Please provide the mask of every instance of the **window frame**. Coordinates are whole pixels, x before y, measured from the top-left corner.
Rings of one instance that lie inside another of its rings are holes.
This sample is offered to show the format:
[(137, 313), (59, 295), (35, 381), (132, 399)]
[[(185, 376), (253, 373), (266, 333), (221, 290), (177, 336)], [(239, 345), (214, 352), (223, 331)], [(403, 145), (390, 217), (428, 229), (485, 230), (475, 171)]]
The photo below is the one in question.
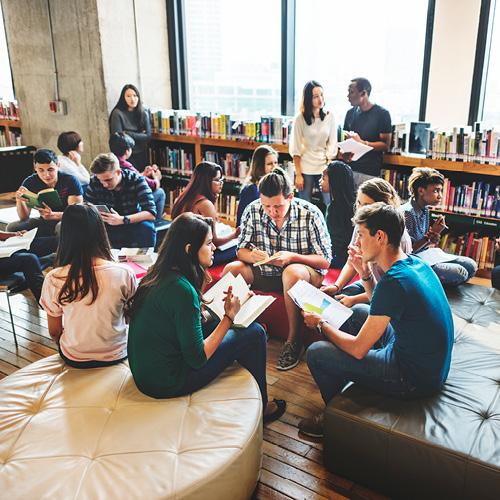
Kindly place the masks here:
[(475, 56), (473, 76), (470, 102), (468, 124), (473, 126), (474, 122), (483, 120), (484, 110), (484, 104), (491, 51), (493, 22), (496, 8), (500, 8), (497, 4), (496, 0), (482, 0), (481, 5)]
[[(177, 109), (189, 109), (190, 105), (187, 60), (187, 52), (185, 18), (185, 0), (166, 0), (167, 12), (167, 21), (171, 78), (172, 108)], [(296, 29), (296, 0), (281, 0), (281, 114), (289, 116), (293, 116), (296, 112), (294, 108), (295, 80), (295, 51)], [(419, 112), (419, 121), (425, 120), (430, 67), (435, 7), (436, 0), (428, 0), (424, 54), (422, 73)]]

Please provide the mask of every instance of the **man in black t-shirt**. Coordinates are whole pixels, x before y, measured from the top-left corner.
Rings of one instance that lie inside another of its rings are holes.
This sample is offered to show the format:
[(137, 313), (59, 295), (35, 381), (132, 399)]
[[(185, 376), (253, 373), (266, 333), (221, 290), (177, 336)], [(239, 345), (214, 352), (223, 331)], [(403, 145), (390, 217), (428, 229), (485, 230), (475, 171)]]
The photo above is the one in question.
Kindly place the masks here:
[(389, 112), (381, 106), (370, 102), (371, 84), (366, 78), (354, 78), (350, 83), (348, 90), (348, 100), (353, 107), (347, 112), (344, 123), (344, 129), (348, 138), (349, 137), (374, 148), (356, 161), (350, 163), (354, 176), (356, 187), (369, 178), (379, 176), (382, 165), (383, 152), (388, 151), (390, 147), (392, 136), (391, 118)]

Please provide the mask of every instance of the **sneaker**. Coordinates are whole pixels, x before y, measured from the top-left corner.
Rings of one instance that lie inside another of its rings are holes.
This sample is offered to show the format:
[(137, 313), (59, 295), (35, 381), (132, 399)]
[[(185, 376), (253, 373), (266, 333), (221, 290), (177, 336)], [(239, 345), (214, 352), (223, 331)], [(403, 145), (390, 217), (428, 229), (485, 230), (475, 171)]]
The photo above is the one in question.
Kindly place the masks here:
[(310, 418), (305, 418), (300, 421), (298, 425), (299, 431), (303, 434), (311, 437), (318, 438), (322, 438), (324, 435), (323, 427), (324, 425), (324, 413), (322, 412)]
[(286, 342), (283, 347), (281, 352), (277, 363), (276, 368), (283, 371), (291, 369), (298, 365), (300, 360), (300, 356), (302, 351), (302, 345), (298, 342)]

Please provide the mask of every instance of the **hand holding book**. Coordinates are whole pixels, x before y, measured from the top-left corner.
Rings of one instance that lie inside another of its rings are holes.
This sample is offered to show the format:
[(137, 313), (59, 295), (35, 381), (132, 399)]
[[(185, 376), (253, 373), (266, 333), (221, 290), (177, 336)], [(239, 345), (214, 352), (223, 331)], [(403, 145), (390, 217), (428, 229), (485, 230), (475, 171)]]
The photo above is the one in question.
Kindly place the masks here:
[(240, 300), (237, 295), (233, 295), (233, 287), (229, 285), (228, 290), (224, 292), (225, 296), (224, 301), (224, 316), (229, 318), (232, 324), (234, 320), (241, 308)]

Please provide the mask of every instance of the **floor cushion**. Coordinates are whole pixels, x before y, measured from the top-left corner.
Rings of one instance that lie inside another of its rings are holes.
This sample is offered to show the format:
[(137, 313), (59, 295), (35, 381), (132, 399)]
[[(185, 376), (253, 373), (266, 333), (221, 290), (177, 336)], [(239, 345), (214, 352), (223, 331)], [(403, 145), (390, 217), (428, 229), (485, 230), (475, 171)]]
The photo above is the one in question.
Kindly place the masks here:
[(80, 370), (65, 366), (57, 354), (29, 365), (0, 381), (0, 489), (2, 498), (72, 498), (85, 499), (108, 498), (244, 499), (250, 496), (258, 481), (262, 452), (262, 404), (258, 386), (248, 371), (236, 365), (228, 369), (211, 384), (190, 396), (164, 400), (151, 399), (139, 392), (134, 383), (127, 362), (104, 368)]

